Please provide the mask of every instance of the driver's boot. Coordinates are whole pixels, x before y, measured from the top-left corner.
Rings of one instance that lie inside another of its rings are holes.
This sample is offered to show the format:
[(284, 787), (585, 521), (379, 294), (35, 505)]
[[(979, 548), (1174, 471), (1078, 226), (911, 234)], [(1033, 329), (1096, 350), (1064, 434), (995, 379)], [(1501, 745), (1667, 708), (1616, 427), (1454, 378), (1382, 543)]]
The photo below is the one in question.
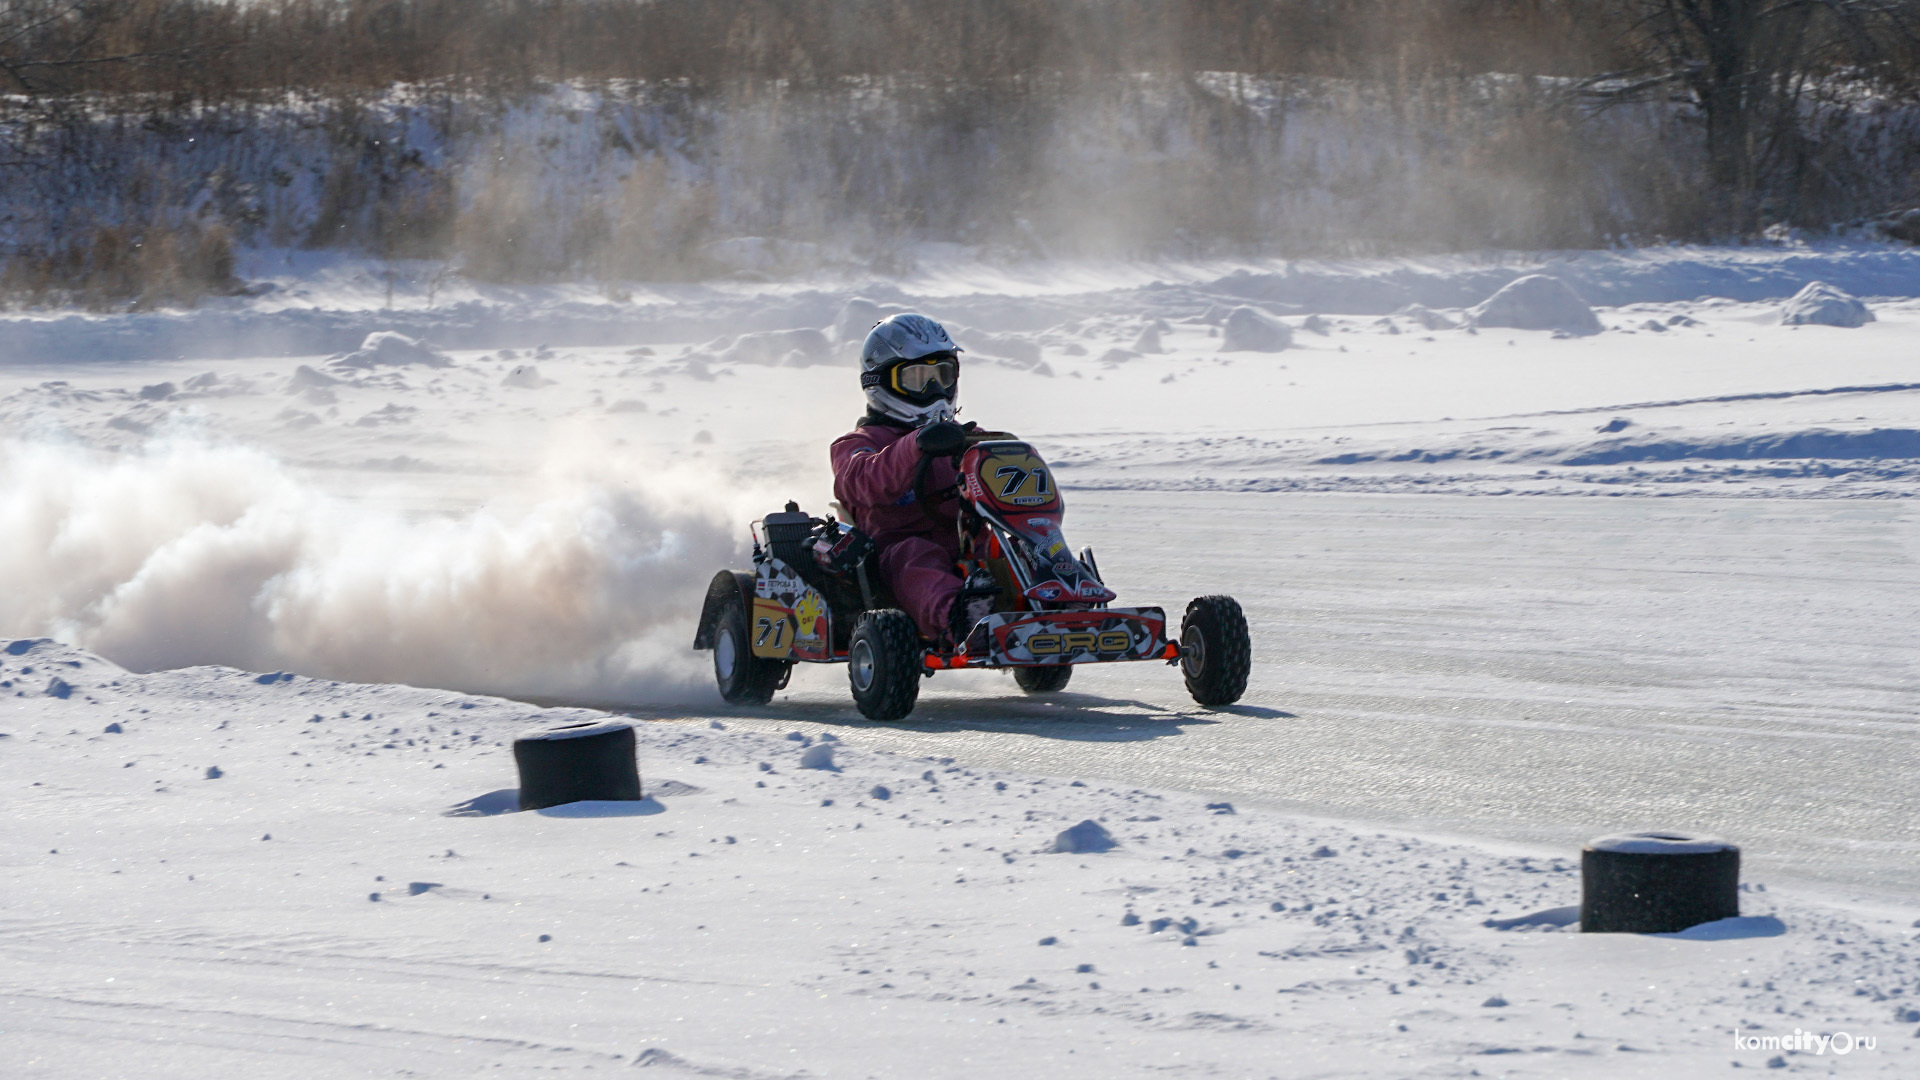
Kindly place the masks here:
[[(969, 635), (978, 622), (993, 612), (994, 595), (988, 594), (968, 595), (976, 587), (992, 587), (991, 575), (983, 569), (976, 569), (967, 579), (960, 593), (955, 597), (949, 620), (949, 635), (955, 652), (965, 648)], [(979, 585), (975, 580), (981, 577), (987, 578), (984, 586)]]

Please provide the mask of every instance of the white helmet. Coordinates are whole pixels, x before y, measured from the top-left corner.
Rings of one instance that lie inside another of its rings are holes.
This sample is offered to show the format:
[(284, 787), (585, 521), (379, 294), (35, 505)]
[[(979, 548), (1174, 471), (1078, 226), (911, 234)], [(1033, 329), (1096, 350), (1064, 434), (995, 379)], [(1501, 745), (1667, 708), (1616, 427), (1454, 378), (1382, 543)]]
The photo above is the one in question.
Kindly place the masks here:
[(861, 358), (861, 386), (874, 413), (916, 425), (954, 417), (960, 349), (938, 322), (917, 313), (896, 314), (876, 324), (863, 342)]

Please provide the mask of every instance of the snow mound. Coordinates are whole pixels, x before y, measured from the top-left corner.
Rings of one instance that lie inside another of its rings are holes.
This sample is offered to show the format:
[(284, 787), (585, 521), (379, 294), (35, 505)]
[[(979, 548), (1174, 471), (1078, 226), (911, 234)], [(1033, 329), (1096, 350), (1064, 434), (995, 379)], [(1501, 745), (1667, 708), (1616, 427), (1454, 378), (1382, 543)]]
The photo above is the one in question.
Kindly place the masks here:
[(517, 788), (496, 790), (471, 798), (445, 810), (442, 816), (451, 817), (480, 817), (519, 812), (520, 808), (519, 792)]
[(1649, 935), (1691, 941), (1720, 941), (1782, 936), (1787, 933), (1786, 923), (1775, 915), (1736, 916), (1701, 924), (1668, 934)]
[(1813, 281), (1803, 288), (1782, 307), (1779, 321), (1781, 325), (1821, 325), (1848, 328), (1857, 328), (1876, 319), (1864, 303), (1842, 289), (1820, 281)]
[(1529, 330), (1550, 330), (1582, 335), (1597, 334), (1604, 328), (1590, 306), (1560, 279), (1546, 275), (1535, 274), (1521, 277), (1502, 288), (1480, 304), (1467, 311), (1474, 325)]
[(1022, 366), (1031, 367), (1042, 362), (1042, 351), (1040, 345), (1029, 338), (1016, 334), (1000, 334), (949, 325), (949, 330), (963, 350), (969, 350), (981, 356), (1011, 360)]
[(293, 394), (308, 390), (319, 389), (339, 384), (340, 380), (325, 374), (308, 365), (298, 365), (294, 374), (288, 378), (286, 393)]
[(1423, 305), (1415, 303), (1407, 305), (1394, 313), (1396, 317), (1413, 322), (1430, 331), (1456, 329), (1458, 324), (1452, 319)]
[(857, 297), (847, 300), (836, 316), (832, 329), (833, 339), (840, 344), (861, 343), (875, 324), (892, 315), (908, 312), (907, 308)]
[(1550, 929), (1559, 929), (1576, 926), (1579, 919), (1579, 907), (1574, 905), (1551, 908), (1511, 918), (1490, 918), (1483, 921), (1482, 926), (1500, 931)]
[(1593, 851), (1623, 854), (1674, 855), (1715, 853), (1734, 848), (1733, 844), (1719, 838), (1680, 832), (1637, 832), (1603, 837), (1592, 840), (1586, 846)]
[(101, 684), (126, 673), (124, 669), (89, 652), (46, 638), (8, 640), (0, 639), (0, 685), (14, 687), (13, 697), (42, 696), (62, 700), (70, 700), (76, 691)]
[(1158, 354), (1166, 351), (1161, 336), (1161, 331), (1157, 325), (1150, 323), (1143, 328), (1130, 346), (1131, 351), (1141, 354)]
[(525, 389), (537, 389), (554, 384), (554, 380), (546, 379), (533, 364), (521, 364), (513, 367), (502, 380), (500, 385)]
[(516, 736), (516, 741), (565, 741), (608, 734), (623, 729), (631, 730), (631, 725), (620, 721), (571, 721), (553, 726), (536, 728), (525, 731)]
[(813, 328), (751, 332), (712, 343), (706, 348), (720, 361), (767, 366), (805, 366), (829, 361), (831, 357), (830, 341), (823, 331)]
[(1291, 330), (1284, 324), (1253, 307), (1241, 306), (1231, 310), (1224, 319), (1221, 351), (1279, 352), (1291, 346)]
[(71, 676), (78, 672), (100, 679), (108, 679), (126, 674), (126, 669), (92, 652), (48, 638), (23, 638), (9, 641), (0, 638), (0, 669), (14, 660), (13, 670), (19, 671), (21, 664)]
[(1118, 845), (1108, 831), (1096, 821), (1088, 819), (1058, 834), (1051, 849), (1050, 853), (1069, 853), (1073, 854), (1106, 852)]
[(377, 331), (367, 335), (358, 350), (331, 358), (328, 362), (329, 367), (370, 369), (375, 367), (420, 365), (434, 367), (450, 366), (452, 361), (430, 342), (413, 338), (395, 331)]

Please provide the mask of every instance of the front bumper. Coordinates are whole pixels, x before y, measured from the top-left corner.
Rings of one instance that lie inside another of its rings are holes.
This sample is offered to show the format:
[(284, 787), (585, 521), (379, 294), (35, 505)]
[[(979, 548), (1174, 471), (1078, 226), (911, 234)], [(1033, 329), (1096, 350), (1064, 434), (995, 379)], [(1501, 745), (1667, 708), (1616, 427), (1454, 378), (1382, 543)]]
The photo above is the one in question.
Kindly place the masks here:
[(1174, 659), (1179, 648), (1167, 639), (1165, 611), (1157, 607), (1064, 611), (995, 613), (981, 620), (969, 636), (965, 650), (936, 664), (938, 657), (929, 657), (929, 667), (1013, 667)]

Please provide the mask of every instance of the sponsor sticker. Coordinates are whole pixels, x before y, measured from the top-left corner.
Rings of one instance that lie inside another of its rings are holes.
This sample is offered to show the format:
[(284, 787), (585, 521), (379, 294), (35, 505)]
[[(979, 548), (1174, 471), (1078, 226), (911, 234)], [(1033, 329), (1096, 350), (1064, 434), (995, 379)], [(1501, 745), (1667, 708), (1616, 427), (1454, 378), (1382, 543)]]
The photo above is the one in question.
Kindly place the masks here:
[(1130, 635), (1124, 629), (1100, 632), (1039, 633), (1029, 636), (1024, 643), (1028, 651), (1034, 656), (1068, 656), (1084, 652), (1099, 655), (1117, 655), (1126, 653), (1132, 644)]

